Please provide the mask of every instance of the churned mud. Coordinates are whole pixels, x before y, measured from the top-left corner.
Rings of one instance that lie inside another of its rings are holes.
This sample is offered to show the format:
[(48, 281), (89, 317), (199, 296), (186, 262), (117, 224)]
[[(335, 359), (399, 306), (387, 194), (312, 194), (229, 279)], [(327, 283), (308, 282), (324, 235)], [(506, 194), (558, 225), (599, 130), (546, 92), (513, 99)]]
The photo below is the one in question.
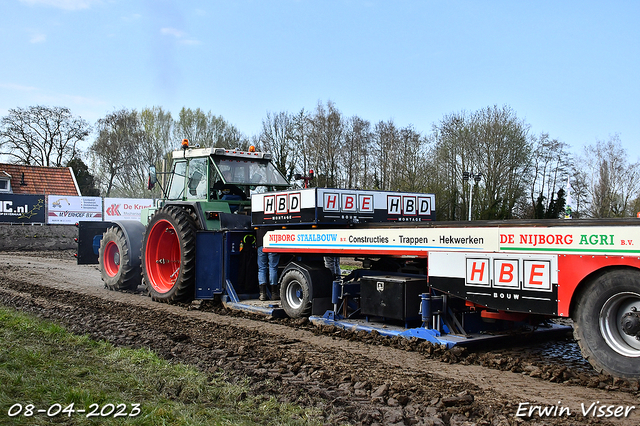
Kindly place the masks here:
[[(96, 266), (77, 266), (69, 251), (0, 253), (0, 304), (62, 323), (74, 332), (109, 341), (118, 346), (149, 348), (167, 359), (193, 365), (205, 372), (224, 372), (230, 381), (248, 380), (253, 391), (275, 396), (282, 402), (289, 402), (316, 409), (319, 420), (327, 424), (481, 425), (548, 424), (640, 424), (640, 395), (637, 382), (618, 380), (599, 375), (585, 363), (571, 338), (565, 334), (552, 340), (513, 339), (499, 344), (472, 349), (456, 348), (448, 350), (415, 340), (391, 339), (364, 333), (349, 333), (330, 327), (317, 327), (304, 320), (280, 320), (231, 312), (212, 302), (195, 302), (189, 305), (169, 305), (153, 302), (142, 291), (126, 293), (105, 290)], [(631, 407), (628, 416), (600, 416), (592, 410), (584, 414), (594, 403), (598, 406)], [(170, 390), (179, 395), (180, 389)]]

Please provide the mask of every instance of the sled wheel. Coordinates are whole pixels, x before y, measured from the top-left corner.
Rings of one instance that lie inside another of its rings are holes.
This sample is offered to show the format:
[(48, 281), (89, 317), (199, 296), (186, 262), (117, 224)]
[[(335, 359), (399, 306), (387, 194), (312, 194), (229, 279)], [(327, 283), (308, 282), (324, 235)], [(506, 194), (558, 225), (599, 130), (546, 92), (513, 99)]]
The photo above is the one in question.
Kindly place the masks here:
[(638, 378), (640, 374), (640, 272), (629, 270), (615, 270), (597, 277), (582, 293), (577, 303), (574, 315), (574, 335), (585, 357), (598, 372), (605, 372), (615, 377), (626, 378)]
[(99, 262), (102, 279), (108, 289), (116, 291), (119, 290), (132, 290), (137, 288), (141, 281), (140, 266), (136, 259), (132, 259), (131, 255), (124, 232), (118, 227), (110, 227), (105, 232), (100, 243), (99, 252)]
[(281, 304), (287, 315), (292, 318), (298, 318), (307, 317), (311, 314), (312, 306), (310, 292), (310, 286), (304, 274), (297, 270), (290, 270), (282, 277), (281, 284)]
[(181, 301), (189, 301), (193, 299), (195, 291), (195, 249), (196, 223), (190, 213), (184, 209), (174, 206), (164, 206), (154, 215), (147, 226), (143, 243), (142, 263), (144, 281), (153, 300), (170, 303)]

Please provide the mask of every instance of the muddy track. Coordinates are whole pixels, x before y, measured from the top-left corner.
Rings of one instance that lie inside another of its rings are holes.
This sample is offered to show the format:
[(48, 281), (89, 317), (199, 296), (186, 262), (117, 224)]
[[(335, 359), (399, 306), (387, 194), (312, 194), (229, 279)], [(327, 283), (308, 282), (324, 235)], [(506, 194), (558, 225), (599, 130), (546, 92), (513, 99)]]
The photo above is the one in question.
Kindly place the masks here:
[[(350, 334), (328, 327), (318, 328), (304, 321), (266, 319), (238, 314), (209, 303), (180, 306), (155, 303), (141, 293), (118, 293), (105, 290), (96, 266), (77, 266), (67, 252), (50, 253), (0, 253), (0, 304), (63, 323), (73, 331), (122, 346), (150, 348), (164, 358), (190, 364), (208, 373), (224, 372), (230, 380), (248, 380), (255, 392), (277, 396), (280, 401), (316, 408), (318, 419), (326, 423), (436, 425), (507, 425), (529, 420), (534, 424), (615, 424), (636, 425), (640, 423), (640, 394), (637, 382), (619, 381), (597, 374), (575, 355), (574, 344), (566, 338), (559, 342), (487, 347), (471, 351), (456, 349), (446, 351), (428, 344), (361, 334)], [(589, 406), (596, 401), (614, 406), (639, 406), (628, 417), (603, 419), (583, 415), (581, 405)], [(516, 411), (525, 403), (547, 407), (566, 407), (572, 415), (550, 416), (515, 417)], [(180, 389), (161, 389), (166, 395), (179, 397)]]

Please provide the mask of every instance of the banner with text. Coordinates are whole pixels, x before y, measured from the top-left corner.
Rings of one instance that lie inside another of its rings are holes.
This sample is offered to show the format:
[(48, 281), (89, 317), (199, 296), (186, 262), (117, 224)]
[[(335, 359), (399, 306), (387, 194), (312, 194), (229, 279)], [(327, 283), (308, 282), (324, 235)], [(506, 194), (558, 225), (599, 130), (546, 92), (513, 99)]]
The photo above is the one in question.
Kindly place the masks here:
[(0, 222), (23, 223), (45, 223), (45, 195), (9, 194), (0, 194)]
[(47, 224), (74, 224), (79, 221), (99, 221), (103, 220), (102, 213), (102, 197), (96, 197), (62, 196), (52, 195), (48, 195), (48, 211)]
[(113, 220), (141, 220), (141, 213), (142, 209), (152, 207), (153, 205), (153, 199), (140, 199), (118, 198), (104, 198), (104, 220), (108, 221)]

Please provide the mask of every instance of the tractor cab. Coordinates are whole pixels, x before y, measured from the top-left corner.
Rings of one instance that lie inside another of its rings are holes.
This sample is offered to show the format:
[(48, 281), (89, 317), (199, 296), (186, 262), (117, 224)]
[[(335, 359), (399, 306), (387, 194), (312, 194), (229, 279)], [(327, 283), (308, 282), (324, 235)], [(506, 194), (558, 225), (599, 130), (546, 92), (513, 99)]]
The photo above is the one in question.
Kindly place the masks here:
[[(172, 165), (170, 171), (166, 173), (167, 177), (165, 184), (162, 188), (164, 203), (175, 204), (189, 203), (200, 206), (202, 212), (250, 215), (250, 194), (289, 188), (289, 183), (271, 161), (272, 157), (270, 153), (256, 152), (253, 146), (247, 151), (236, 149), (190, 147), (185, 138), (181, 150), (172, 152)], [(153, 167), (149, 171), (149, 188), (158, 183), (157, 173)], [(210, 218), (206, 214), (204, 218), (208, 223)]]

